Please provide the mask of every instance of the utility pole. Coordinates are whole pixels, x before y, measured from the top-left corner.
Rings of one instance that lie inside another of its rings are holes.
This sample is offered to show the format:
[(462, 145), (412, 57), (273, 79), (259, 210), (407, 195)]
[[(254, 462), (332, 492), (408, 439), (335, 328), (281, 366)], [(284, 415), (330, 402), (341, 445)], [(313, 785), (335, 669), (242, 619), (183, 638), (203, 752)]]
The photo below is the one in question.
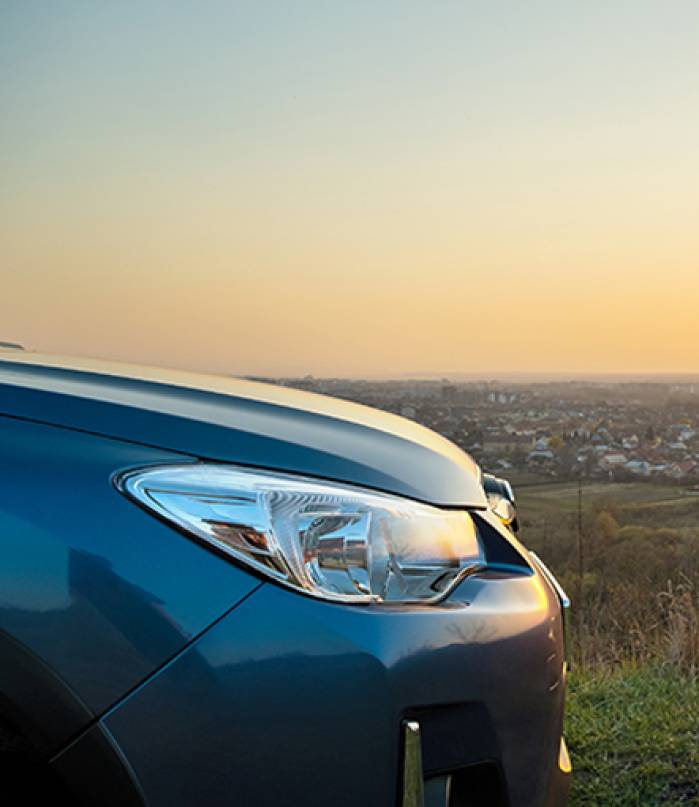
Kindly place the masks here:
[(577, 517), (577, 570), (578, 574), (577, 599), (575, 606), (577, 613), (578, 635), (578, 644), (582, 655), (583, 608), (583, 588), (585, 565), (582, 508), (582, 478), (581, 474), (578, 478)]

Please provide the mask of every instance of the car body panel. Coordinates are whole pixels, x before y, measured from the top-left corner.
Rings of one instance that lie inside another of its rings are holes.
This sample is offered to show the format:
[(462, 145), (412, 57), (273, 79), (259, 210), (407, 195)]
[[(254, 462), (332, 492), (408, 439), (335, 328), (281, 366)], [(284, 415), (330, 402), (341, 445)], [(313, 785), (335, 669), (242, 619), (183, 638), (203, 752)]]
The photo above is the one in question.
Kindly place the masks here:
[[(23, 653), (25, 669), (31, 669), (37, 680), (53, 679), (56, 692), (63, 686), (67, 705), (52, 722), (46, 742), (56, 748), (88, 718), (101, 713), (260, 584), (258, 579), (207, 551), (135, 507), (115, 490), (111, 476), (116, 470), (153, 463), (182, 461), (182, 456), (73, 431), (0, 416), (0, 653)], [(7, 679), (4, 688), (16, 692), (22, 682)], [(11, 666), (0, 672), (0, 695)]]
[(327, 478), (406, 496), (436, 505), (487, 507), (478, 468), (469, 456), (441, 436), (403, 418), (328, 397), (251, 382), (167, 371), (159, 372), (108, 363), (71, 361), (14, 352), (0, 354), (0, 412), (185, 453), (208, 459)]
[(70, 807), (146, 807), (148, 800), (133, 772), (132, 766), (101, 721), (92, 724), (51, 761), (51, 767), (60, 780), (68, 784), (71, 796)]
[[(421, 725), (423, 770), (428, 783), (482, 764), (495, 766), (511, 807), (563, 807), (571, 777), (560, 759), (566, 669), (561, 602), (551, 582), (488, 507), (479, 470), (467, 455), (435, 434), (395, 417), (318, 396), (229, 380), (0, 351), (0, 715), (19, 727), (69, 786), (78, 803), (159, 807), (196, 804), (217, 807), (230, 804), (395, 807), (401, 797), (402, 721), (411, 720)], [(353, 606), (321, 601), (266, 582), (137, 506), (116, 489), (114, 479), (125, 470), (204, 459), (277, 470), (361, 485), (440, 505), (474, 508), (489, 567), (467, 578), (438, 604)]]
[(429, 724), (429, 715), (439, 712), (439, 726), (451, 723), (452, 743), (432, 742), (425, 734), (423, 754), (428, 773), (493, 758), (504, 769), (512, 805), (545, 805), (549, 797), (550, 781), (558, 757), (565, 672), (560, 616), (554, 593), (540, 575), (490, 575), (468, 578), (443, 606), (418, 608), (358, 608), (314, 602), (273, 586), (264, 586), (104, 718), (104, 724), (131, 762), (152, 807), (200, 803), (214, 807), (232, 803), (290, 805), (395, 805), (399, 794), (401, 720), (410, 715)]

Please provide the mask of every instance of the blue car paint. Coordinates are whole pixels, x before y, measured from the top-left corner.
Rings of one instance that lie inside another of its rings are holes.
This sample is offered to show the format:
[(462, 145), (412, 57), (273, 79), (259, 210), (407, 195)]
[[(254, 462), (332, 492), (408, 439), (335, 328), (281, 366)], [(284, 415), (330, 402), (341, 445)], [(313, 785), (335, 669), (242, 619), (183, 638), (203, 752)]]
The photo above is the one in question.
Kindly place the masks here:
[(113, 489), (112, 474), (119, 469), (155, 463), (182, 461), (182, 456), (73, 431), (0, 416), (0, 631), (25, 647), (53, 671), (67, 689), (84, 707), (84, 718), (77, 716), (51, 721), (50, 744), (56, 748), (78, 729), (77, 720), (98, 716), (127, 691), (142, 681), (212, 622), (259, 585), (260, 580), (200, 547), (136, 508)]
[(101, 375), (97, 372), (24, 364), (0, 359), (0, 413), (29, 418), (211, 459), (323, 477), (396, 493), (434, 504), (485, 507), (486, 502), (473, 461), (454, 445), (430, 431), (392, 415), (376, 412), (361, 406), (287, 389), (283, 398), (266, 396), (267, 385), (229, 380), (220, 386), (194, 388), (188, 375), (174, 377), (175, 382), (148, 380)]
[(0, 361), (0, 715), (14, 718), (84, 803), (109, 807), (175, 805), (396, 805), (400, 797), (400, 724), (405, 717), (418, 717), (424, 729), (424, 755), (427, 774), (493, 759), (501, 772), (511, 806), (560, 807), (565, 801), (570, 776), (558, 766), (565, 671), (560, 605), (550, 584), (524, 560), (516, 542), (489, 513), (481, 514), (502, 540), (498, 567), (466, 580), (440, 606), (355, 607), (319, 602), (263, 582), (142, 511), (113, 488), (114, 475), (127, 468), (205, 458), (330, 477), (442, 504), (485, 506), (478, 473), (467, 457), (440, 439), (381, 413), (289, 392), (266, 392), (230, 381), (227, 393), (203, 381), (199, 391), (182, 379), (101, 375), (100, 365), (63, 369), (42, 358)]
[[(418, 609), (354, 608), (340, 605), (317, 603), (272, 586), (263, 587), (104, 719), (105, 724), (128, 758), (135, 760), (135, 773), (155, 807), (177, 804), (357, 805), (392, 805), (396, 804), (400, 722), (408, 703), (413, 712), (424, 707), (479, 705), (466, 715), (456, 756), (461, 764), (481, 759), (486, 743), (503, 760), (514, 805), (545, 803), (551, 769), (540, 761), (556, 759), (561, 731), (563, 644), (558, 625), (550, 616), (556, 600), (544, 581), (526, 576), (494, 575), (467, 579), (445, 605)], [(436, 769), (453, 765), (453, 747), (434, 749), (429, 763)], [(182, 772), (175, 779), (161, 776), (168, 765)], [(548, 719), (532, 721), (531, 716), (544, 714)], [(522, 681), (538, 682), (523, 689)], [(203, 745), (191, 739), (207, 737)]]

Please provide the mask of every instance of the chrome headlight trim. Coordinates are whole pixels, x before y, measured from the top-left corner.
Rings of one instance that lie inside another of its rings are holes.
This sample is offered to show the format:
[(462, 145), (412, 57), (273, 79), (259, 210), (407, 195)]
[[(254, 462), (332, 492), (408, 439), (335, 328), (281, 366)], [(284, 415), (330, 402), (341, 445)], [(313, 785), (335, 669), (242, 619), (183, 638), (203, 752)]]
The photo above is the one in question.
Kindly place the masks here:
[(438, 508), (398, 496), (331, 481), (219, 463), (191, 462), (134, 469), (119, 474), (114, 481), (119, 491), (170, 526), (263, 577), (298, 592), (324, 600), (356, 604), (434, 604), (446, 598), (462, 579), (486, 567), (476, 524), (467, 511)]

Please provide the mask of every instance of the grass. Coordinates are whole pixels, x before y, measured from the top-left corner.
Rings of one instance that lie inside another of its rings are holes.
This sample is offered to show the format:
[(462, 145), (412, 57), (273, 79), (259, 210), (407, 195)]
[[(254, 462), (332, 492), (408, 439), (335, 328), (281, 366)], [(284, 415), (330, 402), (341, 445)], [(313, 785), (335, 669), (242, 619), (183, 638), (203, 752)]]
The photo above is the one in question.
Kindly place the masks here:
[(699, 804), (699, 688), (696, 679), (671, 667), (649, 665), (640, 667), (626, 666), (613, 671), (597, 670), (578, 671), (571, 674), (566, 731), (574, 769), (571, 805), (617, 805), (621, 807), (645, 807)]
[[(676, 486), (636, 482), (611, 484), (598, 482), (592, 483), (585, 482), (583, 489), (584, 503), (586, 507), (611, 501), (618, 507), (633, 509), (641, 507), (672, 507), (683, 506), (697, 501), (697, 497)], [(519, 507), (524, 516), (535, 518), (539, 515), (557, 513), (573, 513), (577, 510), (578, 494), (578, 483), (565, 483), (524, 485), (516, 489)]]
[(570, 680), (566, 733), (574, 766), (571, 806), (650, 807), (657, 805), (699, 805), (699, 588), (699, 497), (675, 485), (634, 482), (615, 484), (585, 481), (583, 488), (582, 542), (584, 567), (578, 552), (578, 487), (576, 483), (522, 484), (517, 490), (523, 541), (549, 563), (573, 599), (572, 641), (574, 664)]

